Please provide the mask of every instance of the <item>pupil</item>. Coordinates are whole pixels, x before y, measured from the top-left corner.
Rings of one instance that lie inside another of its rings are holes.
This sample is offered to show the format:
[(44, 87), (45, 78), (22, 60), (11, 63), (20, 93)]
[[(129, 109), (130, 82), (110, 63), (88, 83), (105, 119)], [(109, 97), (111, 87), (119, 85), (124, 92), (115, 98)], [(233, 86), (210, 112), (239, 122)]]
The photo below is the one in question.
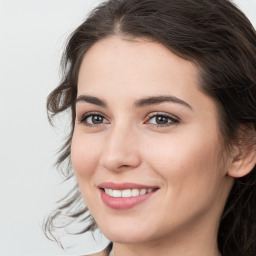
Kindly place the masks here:
[(162, 116), (158, 116), (156, 119), (157, 123), (160, 124), (165, 124), (169, 121), (168, 120), (166, 117)]
[(102, 119), (103, 121), (102, 117), (98, 116), (94, 116), (93, 115), (92, 120), (94, 124), (98, 124), (102, 123)]

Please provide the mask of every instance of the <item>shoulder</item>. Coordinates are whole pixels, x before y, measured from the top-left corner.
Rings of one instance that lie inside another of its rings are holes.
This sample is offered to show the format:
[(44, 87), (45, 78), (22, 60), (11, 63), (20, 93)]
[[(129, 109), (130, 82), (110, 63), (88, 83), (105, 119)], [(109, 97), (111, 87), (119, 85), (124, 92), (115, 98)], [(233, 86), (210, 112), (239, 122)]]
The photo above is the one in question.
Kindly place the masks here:
[(99, 252), (95, 253), (88, 255), (90, 254), (86, 255), (82, 255), (85, 256), (110, 256), (112, 255), (111, 251), (112, 251), (113, 244), (114, 243), (110, 242), (107, 247), (103, 250)]
[(99, 252), (88, 255), (83, 255), (86, 256), (109, 256), (108, 251), (109, 250), (105, 249), (104, 250)]

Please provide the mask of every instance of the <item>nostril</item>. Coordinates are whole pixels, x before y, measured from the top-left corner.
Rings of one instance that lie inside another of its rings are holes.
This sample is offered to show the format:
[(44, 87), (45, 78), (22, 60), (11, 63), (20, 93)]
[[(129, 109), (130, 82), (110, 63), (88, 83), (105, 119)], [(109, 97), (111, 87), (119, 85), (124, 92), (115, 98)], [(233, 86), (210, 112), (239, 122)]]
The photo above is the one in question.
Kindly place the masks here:
[(122, 165), (118, 168), (125, 168), (129, 167), (129, 165)]

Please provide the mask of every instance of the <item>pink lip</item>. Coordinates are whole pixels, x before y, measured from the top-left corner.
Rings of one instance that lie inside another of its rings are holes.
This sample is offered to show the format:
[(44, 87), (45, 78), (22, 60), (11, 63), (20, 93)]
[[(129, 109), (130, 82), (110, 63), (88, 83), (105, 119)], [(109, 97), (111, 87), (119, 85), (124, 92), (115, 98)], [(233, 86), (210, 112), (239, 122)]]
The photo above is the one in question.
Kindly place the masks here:
[[(101, 197), (102, 200), (105, 205), (113, 209), (120, 210), (124, 210), (129, 209), (136, 206), (137, 205), (150, 198), (158, 189), (158, 187), (143, 185), (131, 183), (122, 183), (104, 182), (99, 185)], [(119, 190), (130, 189), (156, 189), (151, 192), (146, 194), (133, 197), (124, 198), (120, 197), (113, 197), (105, 193), (102, 188), (106, 188)]]

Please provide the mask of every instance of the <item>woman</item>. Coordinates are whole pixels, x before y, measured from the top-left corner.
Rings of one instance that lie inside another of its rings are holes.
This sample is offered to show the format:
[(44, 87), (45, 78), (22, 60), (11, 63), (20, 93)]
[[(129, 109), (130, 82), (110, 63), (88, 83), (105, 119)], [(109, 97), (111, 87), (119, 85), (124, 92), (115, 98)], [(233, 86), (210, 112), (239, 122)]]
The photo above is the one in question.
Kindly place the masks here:
[[(80, 232), (98, 229), (114, 243), (98, 255), (131, 256), (157, 255), (256, 256), (256, 193), (255, 188), (256, 136), (255, 132), (256, 116), (256, 34), (248, 19), (229, 0), (167, 0), (110, 0), (93, 11), (84, 23), (79, 26), (69, 39), (64, 58), (64, 73), (62, 83), (49, 95), (47, 106), (51, 117), (67, 109), (71, 109), (72, 127), (70, 135), (63, 147), (58, 164), (71, 159), (72, 169), (66, 170), (69, 177), (75, 174), (79, 188), (74, 188), (73, 193), (68, 195), (61, 206), (49, 219), (46, 228), (49, 232), (53, 232), (55, 219), (64, 211), (74, 220), (83, 217), (82, 222), (89, 218), (92, 222)], [(74, 209), (79, 206), (81, 197), (85, 200), (86, 207)]]

